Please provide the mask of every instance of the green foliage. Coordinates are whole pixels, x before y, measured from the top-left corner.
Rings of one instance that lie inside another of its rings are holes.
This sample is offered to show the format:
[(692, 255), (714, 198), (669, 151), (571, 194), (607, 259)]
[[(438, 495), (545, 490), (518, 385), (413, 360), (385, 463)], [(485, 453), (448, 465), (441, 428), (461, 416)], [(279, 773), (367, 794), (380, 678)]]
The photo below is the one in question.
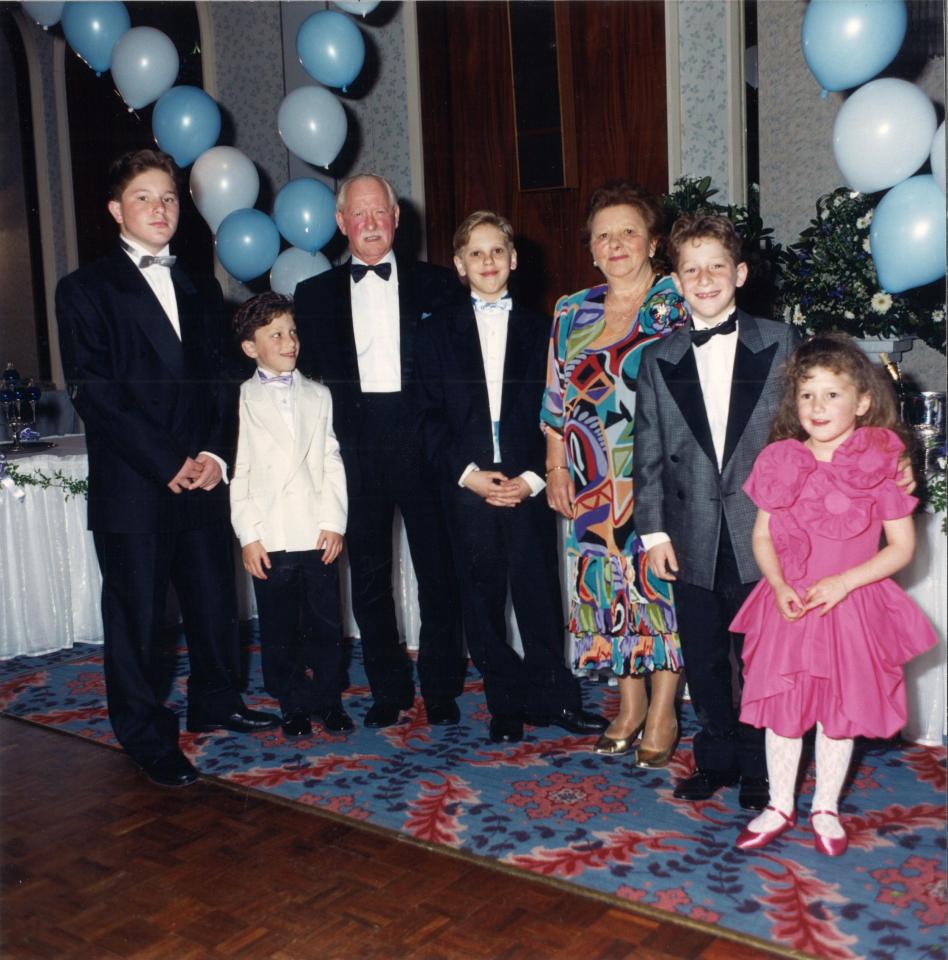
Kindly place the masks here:
[(55, 470), (50, 475), (41, 470), (23, 472), (17, 469), (15, 465), (8, 461), (5, 465), (5, 472), (13, 481), (17, 485), (23, 487), (31, 486), (46, 490), (51, 488), (63, 490), (67, 500), (73, 496), (88, 497), (88, 479), (75, 479), (64, 476), (61, 470)]
[(938, 283), (896, 294), (882, 292), (871, 254), (870, 230), (875, 204), (871, 196), (840, 188), (819, 198), (816, 206), (817, 216), (801, 234), (800, 239), (781, 254), (780, 291), (777, 300), (778, 315), (804, 331), (838, 330), (863, 338), (897, 338), (910, 335), (917, 336), (936, 349), (945, 352), (945, 317), (944, 286)]

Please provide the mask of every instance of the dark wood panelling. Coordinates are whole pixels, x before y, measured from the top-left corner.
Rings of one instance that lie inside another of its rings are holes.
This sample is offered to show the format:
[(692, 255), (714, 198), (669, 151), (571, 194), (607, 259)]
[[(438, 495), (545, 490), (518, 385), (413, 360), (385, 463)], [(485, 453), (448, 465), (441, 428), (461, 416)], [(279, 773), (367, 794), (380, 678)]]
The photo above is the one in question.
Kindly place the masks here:
[(599, 278), (580, 239), (583, 209), (590, 191), (598, 184), (613, 177), (629, 177), (660, 193), (667, 185), (664, 31), (664, 5), (660, 2), (563, 2), (569, 14), (572, 53), (578, 187), (521, 193), (517, 185), (513, 103), (506, 2), (446, 2), (418, 4), (426, 191), (426, 217), (429, 259), (447, 265), (451, 256), (450, 238), (457, 223), (473, 210), (486, 207), (510, 217), (517, 232), (520, 263), (518, 274), (520, 296), (549, 311), (558, 296), (595, 282)]

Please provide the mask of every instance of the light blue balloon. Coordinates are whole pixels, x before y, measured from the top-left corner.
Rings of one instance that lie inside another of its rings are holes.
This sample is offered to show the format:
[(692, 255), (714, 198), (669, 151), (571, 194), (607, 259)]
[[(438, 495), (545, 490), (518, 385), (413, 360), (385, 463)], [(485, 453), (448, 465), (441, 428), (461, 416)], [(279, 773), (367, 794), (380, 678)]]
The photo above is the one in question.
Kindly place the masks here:
[(295, 89), (283, 99), (278, 112), (278, 132), (288, 149), (303, 160), (318, 166), (328, 167), (336, 157), (344, 144), (347, 133), (347, 121), (345, 110), (333, 94), (321, 87), (306, 86)]
[(203, 90), (195, 86), (181, 85), (172, 88), (161, 96), (155, 106), (152, 116), (152, 129), (154, 137), (160, 149), (171, 155), (179, 167), (183, 168), (194, 162), (201, 154), (215, 145), (221, 131), (221, 115), (217, 103)]
[(946, 240), (945, 197), (931, 175), (920, 175), (909, 178), (888, 191), (876, 207), (870, 230), (870, 241), (873, 259), (882, 289), (891, 293), (899, 293), (937, 280), (946, 274)]
[(809, 69), (825, 91), (840, 91), (858, 86), (875, 76), (895, 58), (905, 37), (907, 25), (907, 12), (904, 0), (810, 0), (803, 21), (801, 35), (803, 54)]
[(111, 70), (114, 83), (127, 105), (135, 111), (154, 101), (171, 88), (177, 77), (180, 61), (175, 45), (166, 34), (152, 27), (134, 27), (126, 32), (116, 43), (112, 51)]
[(357, 77), (363, 66), (365, 55), (365, 44), (360, 30), (351, 19), (335, 11), (324, 10), (313, 14), (305, 20), (298, 32), (296, 42), (299, 59), (306, 71), (317, 81), (327, 86), (345, 89)]
[(361, 15), (363, 18), (374, 10), (379, 6), (379, 0), (333, 0), (334, 5), (351, 14)]
[(62, 15), (64, 4), (63, 0), (23, 0), (22, 5), (29, 16), (45, 30), (59, 22)]
[(113, 49), (118, 40), (131, 26), (130, 17), (124, 4), (118, 0), (72, 0), (65, 3), (62, 14), (62, 25), (66, 40), (77, 55), (99, 75), (110, 68)]
[(336, 230), (335, 213), (335, 197), (332, 191), (322, 182), (309, 178), (301, 178), (289, 182), (278, 193), (275, 201), (273, 216), (280, 233), (292, 245), (311, 254), (323, 247), (333, 236)]
[(270, 272), (270, 286), (274, 292), (293, 297), (297, 285), (307, 279), (329, 270), (331, 265), (327, 258), (321, 253), (312, 254), (292, 246), (278, 256)]
[(219, 226), (215, 242), (217, 255), (224, 268), (239, 281), (245, 282), (261, 275), (271, 268), (277, 258), (280, 248), (279, 232), (271, 219), (265, 214), (255, 209), (240, 209), (229, 214)]

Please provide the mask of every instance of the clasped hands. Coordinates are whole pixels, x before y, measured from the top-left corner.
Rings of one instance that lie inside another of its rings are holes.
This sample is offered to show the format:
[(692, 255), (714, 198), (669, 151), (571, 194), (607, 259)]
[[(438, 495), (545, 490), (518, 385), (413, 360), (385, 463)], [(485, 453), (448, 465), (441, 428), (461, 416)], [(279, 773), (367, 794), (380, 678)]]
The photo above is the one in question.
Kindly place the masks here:
[(503, 473), (499, 471), (483, 470), (472, 470), (464, 480), (464, 486), (485, 500), (489, 505), (497, 507), (515, 507), (532, 494), (530, 488), (522, 477), (509, 478)]
[[(257, 579), (264, 580), (268, 579), (265, 571), (271, 569), (272, 565), (269, 555), (261, 541), (257, 540), (242, 546), (242, 562), (245, 570)], [(343, 550), (344, 536), (336, 532), (320, 530), (318, 534), (315, 549), (323, 551), (322, 564), (328, 565), (334, 562)]]
[(850, 590), (842, 573), (822, 578), (807, 588), (802, 598), (792, 586), (784, 582), (773, 587), (776, 603), (781, 616), (791, 622), (798, 620), (812, 610), (819, 608), (819, 616), (825, 616), (849, 594)]
[(200, 453), (194, 458), (188, 457), (178, 472), (167, 485), (175, 495), (188, 490), (202, 489), (206, 491), (212, 490), (223, 480), (223, 473), (220, 465), (217, 460), (205, 453)]

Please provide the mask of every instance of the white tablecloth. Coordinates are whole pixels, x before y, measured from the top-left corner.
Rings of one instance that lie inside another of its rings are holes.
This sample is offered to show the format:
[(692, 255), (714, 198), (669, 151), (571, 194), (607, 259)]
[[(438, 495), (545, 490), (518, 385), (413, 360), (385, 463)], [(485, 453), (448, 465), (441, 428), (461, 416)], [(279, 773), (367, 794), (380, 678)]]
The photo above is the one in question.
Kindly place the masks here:
[[(62, 490), (25, 486), (26, 498), (18, 502), (7, 492), (0, 494), (0, 659), (26, 654), (37, 655), (73, 646), (77, 642), (102, 642), (100, 606), (101, 579), (91, 534), (86, 529), (87, 512), (85, 496), (67, 498)], [(9, 457), (8, 462), (23, 473), (60, 471), (71, 479), (85, 479), (88, 472), (84, 436), (49, 437), (58, 446), (34, 454)]]

